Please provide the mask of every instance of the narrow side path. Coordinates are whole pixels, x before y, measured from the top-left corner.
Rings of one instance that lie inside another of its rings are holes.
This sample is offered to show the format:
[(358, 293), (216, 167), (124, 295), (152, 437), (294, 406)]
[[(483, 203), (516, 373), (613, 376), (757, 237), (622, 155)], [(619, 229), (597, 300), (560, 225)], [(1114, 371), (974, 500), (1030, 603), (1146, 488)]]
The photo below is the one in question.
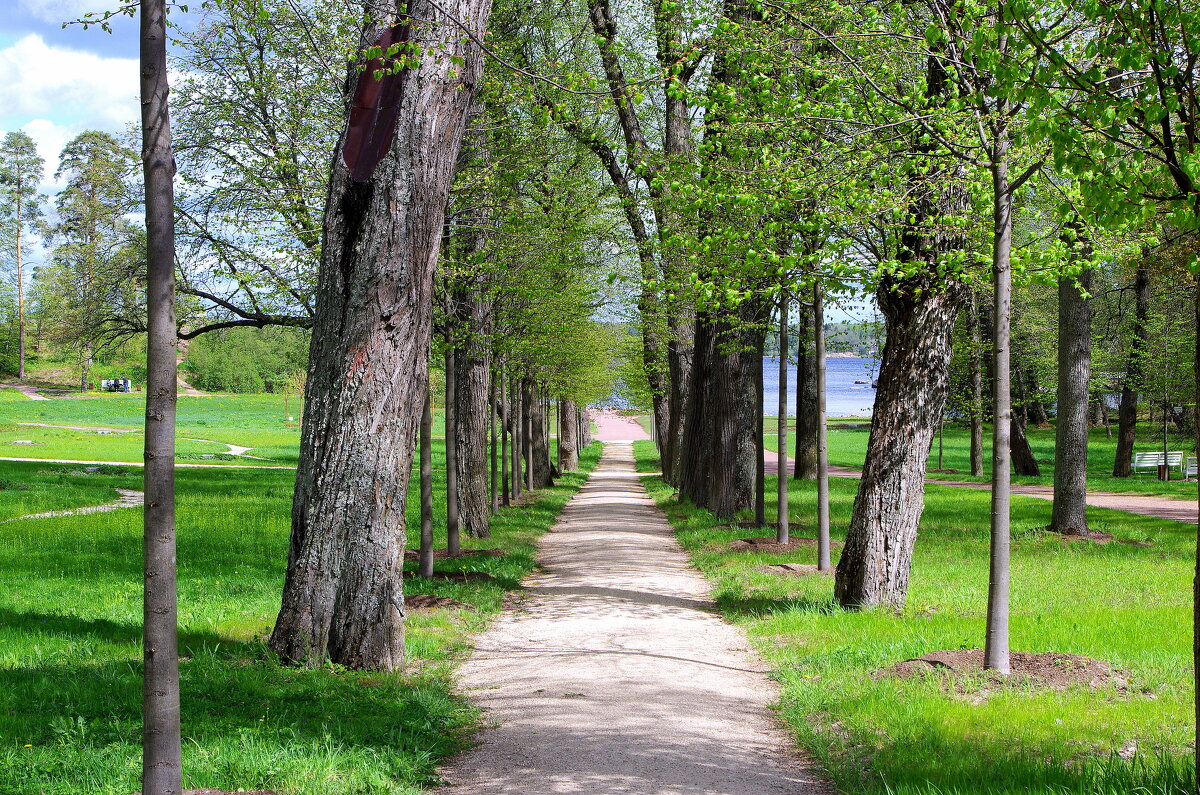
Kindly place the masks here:
[[(1200, 506), (1195, 499), (1184, 500), (1146, 494), (1088, 491), (1087, 506), (1111, 509), (1158, 518), (1174, 520), (1194, 524), (1200, 524)], [(1014, 483), (1011, 487), (1013, 494), (1048, 500), (1053, 500), (1053, 486)], [(991, 484), (986, 482), (945, 480), (927, 477), (926, 483), (938, 485), (979, 490), (990, 490)], [(861, 478), (861, 470), (830, 465), (829, 475), (836, 477)], [(776, 475), (778, 471), (776, 452), (767, 451), (765, 461), (765, 474)], [(788, 458), (789, 473), (794, 466), (794, 459)]]
[(30, 385), (21, 383), (9, 383), (4, 385), (17, 390), (27, 397), (32, 400), (38, 400), (47, 401), (51, 399), (42, 394), (34, 387)]
[(491, 727), (481, 733), (477, 747), (456, 757), (443, 772), (451, 795), (536, 795), (540, 793), (634, 793), (638, 795), (824, 795), (830, 792), (792, 748), (791, 740), (775, 723), (767, 707), (778, 697), (743, 632), (717, 616), (705, 578), (689, 565), (664, 516), (650, 500), (634, 470), (632, 448), (628, 442), (609, 443), (597, 469), (540, 545), (541, 569), (526, 581), (529, 598), (479, 638), (474, 653), (460, 671), (461, 687), (484, 709)]

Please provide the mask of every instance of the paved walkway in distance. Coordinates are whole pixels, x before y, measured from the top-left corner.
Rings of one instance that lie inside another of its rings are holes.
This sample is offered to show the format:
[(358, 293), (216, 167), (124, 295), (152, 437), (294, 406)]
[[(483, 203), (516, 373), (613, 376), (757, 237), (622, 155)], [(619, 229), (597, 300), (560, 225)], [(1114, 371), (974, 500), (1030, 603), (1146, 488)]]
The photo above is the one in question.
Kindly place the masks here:
[[(1181, 500), (1157, 495), (1088, 491), (1087, 503), (1091, 507), (1105, 508), (1158, 518), (1173, 520), (1200, 525), (1200, 505), (1195, 499)], [(1033, 484), (1014, 484), (1012, 486), (1012, 494), (1053, 501), (1053, 487)], [(926, 483), (930, 484), (979, 490), (990, 490), (991, 486), (988, 482), (946, 480), (926, 477)], [(861, 478), (861, 470), (830, 465), (830, 476), (838, 477)], [(766, 451), (765, 472), (769, 475), (778, 474), (777, 453)], [(789, 473), (794, 465), (794, 459), (788, 458)]]
[(10, 383), (4, 385), (15, 389), (23, 394), (31, 400), (49, 400), (51, 399), (42, 394), (34, 387), (30, 385), (21, 383)]
[[(717, 616), (705, 578), (690, 565), (664, 516), (649, 498), (634, 470), (631, 444), (611, 442), (594, 473), (540, 544), (541, 568), (525, 582), (529, 597), (477, 639), (475, 651), (460, 670), (460, 687), (485, 710), (489, 727), (478, 736), (479, 745), (453, 759), (442, 772), (450, 787), (438, 790), (449, 795), (539, 795), (550, 793), (661, 795), (826, 795), (831, 792), (800, 757), (767, 708), (778, 696), (743, 632)], [(631, 433), (614, 422), (599, 426), (604, 435)]]

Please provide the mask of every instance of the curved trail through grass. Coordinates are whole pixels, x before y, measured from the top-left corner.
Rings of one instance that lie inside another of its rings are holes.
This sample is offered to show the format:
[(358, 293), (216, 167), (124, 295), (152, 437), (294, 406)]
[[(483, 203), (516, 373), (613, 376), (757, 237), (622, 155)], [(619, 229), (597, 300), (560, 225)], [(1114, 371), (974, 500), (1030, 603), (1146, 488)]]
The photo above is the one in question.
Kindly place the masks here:
[(30, 399), (38, 401), (48, 401), (51, 399), (40, 393), (34, 386), (24, 384), (5, 384), (18, 391)]
[[(691, 567), (664, 516), (651, 501), (634, 469), (630, 443), (608, 443), (599, 466), (540, 544), (540, 570), (525, 582), (529, 597), (477, 639), (476, 650), (460, 671), (461, 686), (484, 709), (491, 727), (480, 734), (478, 746), (458, 756), (443, 772), (450, 785), (445, 795), (531, 795), (537, 793), (706, 793), (725, 795), (820, 795), (831, 792), (798, 755), (767, 709), (778, 697), (743, 631), (717, 616), (706, 579)], [(628, 435), (632, 430), (615, 421), (598, 423), (599, 437)]]
[(124, 508), (142, 507), (144, 503), (144, 492), (118, 488), (114, 490), (120, 495), (117, 501), (100, 505), (88, 506), (72, 509), (39, 513), (15, 517), (4, 521), (4, 523), (23, 520), (42, 519), (95, 514), (108, 512)]

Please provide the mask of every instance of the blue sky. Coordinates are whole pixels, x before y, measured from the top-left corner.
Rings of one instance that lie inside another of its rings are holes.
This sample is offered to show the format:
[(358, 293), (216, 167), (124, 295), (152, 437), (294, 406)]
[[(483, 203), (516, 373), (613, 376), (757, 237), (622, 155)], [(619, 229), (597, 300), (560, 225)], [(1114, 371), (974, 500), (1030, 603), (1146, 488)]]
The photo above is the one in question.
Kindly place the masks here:
[(113, 0), (0, 0), (0, 131), (23, 129), (38, 143), (40, 153), (47, 162), (47, 182), (51, 182), (63, 144), (85, 129), (98, 129), (118, 134), (137, 119), (137, 19), (122, 17), (114, 20), (112, 35), (94, 27), (86, 31), (80, 26), (62, 27), (63, 21), (79, 18), (88, 11), (115, 7)]

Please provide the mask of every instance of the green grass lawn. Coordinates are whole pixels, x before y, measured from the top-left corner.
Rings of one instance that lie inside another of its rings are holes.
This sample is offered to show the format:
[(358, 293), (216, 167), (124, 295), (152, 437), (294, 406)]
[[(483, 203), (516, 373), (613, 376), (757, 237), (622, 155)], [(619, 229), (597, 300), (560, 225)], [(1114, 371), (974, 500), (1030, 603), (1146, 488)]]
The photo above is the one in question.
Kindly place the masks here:
[[(1111, 476), (1117, 441), (1107, 438), (1104, 428), (1092, 428), (1089, 437), (1089, 490), (1139, 493), (1196, 499), (1197, 485), (1195, 481), (1185, 482), (1177, 470), (1172, 473), (1172, 482), (1162, 482), (1152, 473), (1136, 475), (1129, 478), (1115, 478)], [(855, 468), (863, 467), (870, 430), (870, 418), (835, 418), (830, 420), (827, 438), (830, 464)], [(984, 478), (970, 477), (969, 428), (948, 424), (944, 429), (943, 468), (958, 470), (952, 474), (933, 474), (932, 477), (956, 480), (989, 480), (991, 468), (991, 428), (985, 427), (984, 450)], [(1027, 429), (1029, 441), (1042, 473), (1040, 477), (1013, 477), (1013, 483), (1053, 485), (1054, 428), (1031, 428)], [(1138, 429), (1137, 451), (1161, 451), (1161, 429), (1142, 423)], [(765, 443), (768, 450), (778, 450), (774, 417), (767, 417)], [(1171, 438), (1171, 450), (1183, 450), (1191, 454), (1193, 444), (1174, 433)], [(931, 470), (937, 468), (937, 441), (935, 437), (928, 465)], [(789, 451), (795, 450), (795, 433), (789, 429), (788, 441)]]
[[(769, 530), (721, 529), (710, 514), (670, 500), (673, 489), (650, 477), (650, 493), (666, 511), (696, 565), (711, 579), (723, 614), (747, 629), (755, 646), (774, 670), (782, 692), (780, 716), (844, 792), (903, 795), (1022, 793), (1187, 793), (1194, 759), (1193, 676), (1191, 661), (1191, 592), (1197, 530), (1190, 525), (1098, 509), (1092, 511), (1094, 526), (1122, 539), (1150, 545), (1066, 543), (1039, 530), (1049, 522), (1050, 502), (1017, 496), (1013, 501), (1012, 650), (1070, 652), (1105, 660), (1129, 673), (1130, 687), (1037, 692), (1022, 686), (973, 688), (949, 693), (938, 678), (905, 681), (875, 678), (872, 673), (898, 661), (938, 650), (982, 647), (988, 576), (988, 493), (929, 485), (906, 608), (898, 614), (885, 610), (846, 612), (834, 606), (831, 577), (788, 578), (754, 571), (755, 566), (775, 562), (815, 563), (815, 548), (787, 556), (728, 552), (725, 543), (738, 537), (771, 534)], [(834, 540), (844, 538), (857, 483), (851, 479), (831, 480), (831, 512)], [(811, 528), (816, 509), (813, 483), (791, 481), (792, 516)], [(652, 443), (635, 444), (640, 469), (657, 469)], [(1135, 745), (1139, 752), (1131, 762), (1113, 755)]]
[[(584, 480), (584, 472), (568, 475), (527, 505), (505, 510), (493, 520), (493, 539), (463, 545), (503, 547), (507, 554), (437, 562), (438, 570), (486, 570), (496, 582), (463, 584), (411, 577), (404, 582), (407, 593), (432, 593), (465, 602), (469, 608), (411, 612), (407, 627), (408, 670), (394, 675), (355, 673), (333, 666), (305, 670), (277, 665), (263, 643), (277, 613), (285, 568), (293, 472), (277, 470), (180, 470), (178, 477), (179, 573), (184, 770), (186, 786), (277, 790), (294, 795), (414, 793), (433, 783), (434, 764), (461, 745), (479, 718), (474, 708), (451, 692), (451, 663), (500, 609), (503, 595), (534, 567), (534, 542)], [(138, 790), (141, 668), (141, 511), (126, 509), (102, 514), (0, 523), (0, 792), (11, 795), (109, 793), (125, 795)], [(140, 469), (107, 466), (96, 472), (64, 465), (0, 462), (0, 519), (114, 500), (114, 487), (140, 488)], [(182, 398), (181, 425), (210, 429), (204, 438), (221, 438), (215, 431), (286, 434), (268, 427), (278, 419), (274, 398)], [(137, 395), (98, 399), (21, 403), (21, 417), (42, 422), (136, 427), (142, 416)], [(443, 447), (435, 442), (437, 516), (444, 514)], [(417, 508), (415, 498), (409, 504), (410, 546), (416, 547)], [(598, 461), (599, 444), (581, 455), (585, 473)], [(444, 523), (439, 517), (434, 534), (444, 544)]]
[[(0, 388), (0, 457), (51, 458), (136, 462), (142, 459), (144, 415), (144, 395), (140, 393), (67, 393), (48, 401), (33, 401), (12, 388)], [(296, 466), (300, 437), (298, 400), (292, 396), (286, 407), (283, 395), (233, 395), (200, 397), (181, 396), (178, 403), (177, 460), (188, 463), (230, 463), (242, 465)], [(18, 423), (133, 429), (132, 434), (35, 427)], [(227, 443), (251, 448), (249, 455), (265, 459), (226, 456)], [(434, 419), (434, 438), (444, 436), (443, 413), (437, 410)], [(31, 445), (13, 444), (18, 440), (35, 442)]]

